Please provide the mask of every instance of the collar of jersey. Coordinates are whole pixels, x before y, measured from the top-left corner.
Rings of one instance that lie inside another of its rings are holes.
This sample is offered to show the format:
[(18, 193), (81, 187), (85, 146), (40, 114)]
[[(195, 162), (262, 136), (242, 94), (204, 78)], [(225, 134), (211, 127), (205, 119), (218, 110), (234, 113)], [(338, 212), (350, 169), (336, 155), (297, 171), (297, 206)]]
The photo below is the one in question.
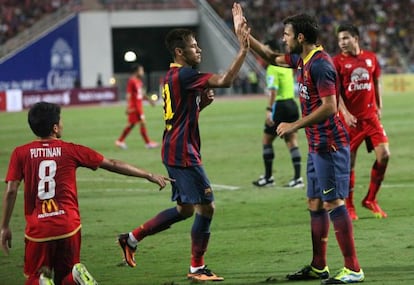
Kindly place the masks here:
[(307, 55), (303, 60), (304, 64), (306, 64), (316, 52), (323, 50), (323, 47), (322, 46), (318, 46), (316, 47), (310, 51)]
[(170, 68), (175, 67), (182, 67), (182, 65), (177, 63), (170, 63)]

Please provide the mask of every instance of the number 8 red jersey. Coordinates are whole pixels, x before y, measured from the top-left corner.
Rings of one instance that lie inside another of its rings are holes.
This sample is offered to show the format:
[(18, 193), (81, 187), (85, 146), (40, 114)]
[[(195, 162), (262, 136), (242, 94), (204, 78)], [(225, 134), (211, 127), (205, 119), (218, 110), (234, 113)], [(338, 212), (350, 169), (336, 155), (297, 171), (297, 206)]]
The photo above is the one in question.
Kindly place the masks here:
[(103, 160), (103, 156), (97, 152), (87, 147), (59, 140), (52, 140), (46, 141), (35, 141), (15, 148), (11, 156), (6, 181), (24, 181), (24, 201), (26, 225), (25, 236), (30, 240), (38, 242), (63, 238), (71, 236), (78, 232), (81, 226), (77, 195), (76, 176), (76, 168), (84, 167), (96, 170)]

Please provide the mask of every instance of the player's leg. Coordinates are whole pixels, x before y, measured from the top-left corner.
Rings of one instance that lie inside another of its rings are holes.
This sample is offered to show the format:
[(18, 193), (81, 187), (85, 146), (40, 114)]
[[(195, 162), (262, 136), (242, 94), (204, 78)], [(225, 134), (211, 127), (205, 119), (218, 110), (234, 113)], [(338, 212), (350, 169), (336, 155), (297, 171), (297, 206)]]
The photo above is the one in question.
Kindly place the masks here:
[(390, 154), (388, 143), (382, 143), (374, 148), (376, 156), (376, 159), (372, 167), (369, 188), (368, 192), (362, 203), (363, 206), (369, 209), (373, 212), (376, 217), (381, 218), (386, 218), (387, 216), (386, 212), (382, 210), (377, 201), (377, 194), (384, 178), (387, 167)]
[[(273, 141), (275, 140), (276, 136), (275, 112), (273, 111), (271, 117), (266, 119), (264, 126), (262, 141), (262, 157), (264, 165), (264, 175), (262, 175), (256, 180), (251, 183), (258, 187), (274, 186), (273, 169), (273, 163), (275, 156), (273, 145)], [(275, 106), (273, 108), (275, 111)]]
[(127, 144), (126, 146), (125, 140), (126, 138), (139, 120), (138, 114), (136, 113), (129, 113), (128, 116), (128, 120), (127, 124), (123, 130), (119, 138), (115, 141), (115, 145), (123, 149), (127, 149)]
[(341, 250), (344, 260), (344, 268), (334, 276), (323, 282), (323, 284), (338, 284), (334, 282), (350, 283), (361, 282), (364, 280), (364, 274), (360, 266), (357, 258), (354, 240), (352, 221), (348, 213), (345, 205), (344, 198), (348, 195), (349, 189), (350, 161), (350, 152), (349, 148), (341, 148), (334, 152), (323, 154), (319, 154), (320, 158), (317, 169), (318, 177), (318, 182), (320, 183), (322, 199), (324, 202), (324, 208), (329, 212), (329, 217), (332, 222), (335, 232), (336, 239)]
[[(198, 281), (221, 281), (225, 279), (218, 276), (205, 266), (204, 255), (207, 250), (210, 237), (210, 228), (215, 208), (213, 192), (211, 188), (210, 183), (203, 168), (200, 166), (192, 167), (190, 171), (192, 184), (192, 188), (188, 188), (189, 192), (186, 196), (188, 195), (187, 202), (194, 204), (195, 212), (196, 212), (191, 231), (191, 262), (189, 272), (187, 275), (188, 278)], [(190, 187), (191, 185), (187, 183), (186, 187)]]
[(52, 276), (52, 272), (53, 266), (51, 257), (52, 257), (55, 251), (55, 242), (36, 242), (25, 239), (25, 244), (24, 272), (28, 279), (25, 281), (25, 285), (37, 285), (42, 284), (49, 285), (53, 285), (54, 283)]
[(158, 143), (155, 142), (150, 139), (147, 131), (145, 115), (144, 114), (143, 109), (142, 109), (138, 111), (138, 116), (139, 120), (138, 121), (140, 125), (140, 134), (143, 139), (145, 143), (145, 147), (149, 149), (155, 148), (158, 147)]
[(357, 126), (348, 128), (350, 139), (350, 160), (351, 166), (349, 180), (349, 191), (348, 195), (345, 199), (345, 204), (347, 208), (349, 214), (352, 220), (357, 220), (358, 218), (355, 207), (354, 202), (354, 192), (356, 177), (355, 172), (355, 168), (358, 148), (364, 140), (366, 136), (366, 131), (365, 133), (364, 128), (359, 121)]
[(303, 179), (301, 176), (301, 155), (299, 149), (297, 137), (297, 132), (294, 132), (284, 137), (285, 141), (285, 143), (290, 153), (292, 163), (294, 171), (294, 175), (292, 179), (284, 186), (286, 187), (296, 188), (300, 188), (304, 187), (304, 184)]
[(274, 184), (274, 179), (272, 175), (273, 171), (273, 163), (275, 156), (274, 150), (273, 147), (273, 142), (276, 136), (274, 131), (271, 135), (265, 129), (262, 140), (262, 155), (265, 171), (264, 175), (262, 175), (256, 180), (252, 182), (252, 184), (258, 187), (273, 186)]
[(329, 228), (329, 217), (327, 212), (323, 207), (322, 201), (320, 198), (320, 187), (318, 181), (314, 164), (314, 154), (308, 154), (307, 169), (307, 185), (308, 207), (310, 214), (311, 235), (313, 250), (312, 260), (310, 264), (305, 266), (297, 271), (289, 274), (285, 277), (290, 280), (301, 280), (324, 279), (329, 278), (329, 271), (326, 257)]
[(384, 178), (390, 156), (390, 151), (388, 142), (388, 138), (382, 125), (377, 117), (371, 119), (366, 122), (366, 126), (368, 139), (366, 140), (368, 152), (372, 149), (375, 151), (376, 159), (372, 167), (369, 188), (368, 192), (362, 203), (362, 205), (372, 211), (376, 217), (381, 218), (387, 217), (387, 215), (380, 207), (377, 202), (377, 194), (380, 188), (382, 182)]
[(349, 191), (348, 196), (345, 200), (345, 203), (349, 214), (352, 220), (358, 220), (358, 217), (355, 208), (353, 194), (354, 196), (355, 178), (355, 168), (357, 153), (357, 151), (351, 151), (350, 157), (351, 161), (350, 177), (349, 182)]

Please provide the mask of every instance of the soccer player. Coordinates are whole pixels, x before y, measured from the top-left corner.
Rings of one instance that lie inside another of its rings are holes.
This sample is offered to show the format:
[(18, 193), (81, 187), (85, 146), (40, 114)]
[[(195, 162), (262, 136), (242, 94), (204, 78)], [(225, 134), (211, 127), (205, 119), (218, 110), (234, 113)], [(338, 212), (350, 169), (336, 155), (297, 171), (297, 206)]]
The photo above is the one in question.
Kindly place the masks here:
[[(170, 179), (161, 175), (150, 173), (121, 161), (106, 158), (101, 154), (87, 147), (61, 140), (63, 126), (61, 118), (61, 110), (58, 105), (45, 102), (38, 102), (28, 111), (28, 121), (31, 129), (38, 139), (21, 146), (15, 148), (11, 156), (6, 179), (7, 187), (4, 193), (0, 233), (2, 250), (8, 256), (12, 240), (12, 232), (9, 226), (20, 183), (24, 179), (24, 204), (26, 224), (25, 233), (25, 252), (24, 273), (27, 278), (25, 285), (51, 284), (64, 285), (85, 284), (89, 285), (98, 284), (80, 261), (81, 225), (78, 203), (76, 180), (76, 169), (81, 166), (94, 170), (101, 168), (113, 172), (129, 176), (144, 178), (164, 188)], [(54, 281), (50, 276), (54, 272)]]
[(343, 115), (348, 128), (350, 137), (351, 159), (350, 192), (346, 202), (349, 214), (354, 221), (358, 219), (353, 201), (353, 194), (355, 182), (355, 164), (358, 148), (365, 139), (368, 152), (374, 150), (376, 158), (371, 170), (371, 175), (368, 192), (362, 202), (362, 206), (372, 211), (377, 218), (386, 218), (387, 214), (381, 208), (378, 204), (376, 198), (385, 174), (390, 154), (388, 139), (380, 120), (381, 116), (382, 103), (379, 84), (379, 80), (381, 69), (377, 59), (374, 53), (360, 48), (359, 41), (359, 32), (357, 27), (349, 24), (345, 24), (338, 27), (337, 32), (338, 44), (342, 52), (335, 56), (333, 60), (338, 73), (341, 85), (341, 95), (340, 110)]
[[(299, 119), (299, 112), (298, 107), (294, 99), (294, 78), (292, 69), (272, 65), (268, 65), (266, 72), (267, 89), (269, 94), (268, 104), (266, 108), (266, 116), (262, 141), (263, 145), (263, 158), (265, 169), (265, 174), (259, 177), (259, 179), (252, 182), (254, 186), (262, 187), (274, 185), (274, 178), (272, 175), (272, 169), (275, 156), (273, 146), (273, 142), (277, 136), (276, 131), (278, 125), (282, 122), (292, 122)], [(297, 131), (284, 136), (285, 143), (290, 152), (294, 173), (293, 178), (284, 187), (299, 188), (304, 187), (303, 179), (301, 176), (301, 156), (298, 145), (297, 136)], [(272, 50), (278, 50), (277, 44), (274, 40), (266, 43)]]
[(238, 27), (237, 35), (240, 45), (239, 51), (226, 71), (222, 74), (202, 73), (193, 68), (201, 62), (201, 50), (192, 31), (187, 29), (173, 29), (166, 36), (166, 46), (172, 56), (173, 60), (163, 82), (164, 117), (165, 125), (162, 147), (162, 160), (171, 178), (176, 179), (172, 184), (172, 200), (176, 202), (176, 206), (162, 211), (157, 215), (129, 233), (119, 235), (119, 243), (123, 251), (125, 260), (129, 266), (136, 267), (136, 262), (134, 256), (137, 247), (145, 237), (152, 235), (167, 229), (173, 224), (195, 215), (191, 231), (191, 262), (187, 278), (197, 281), (221, 281), (225, 278), (216, 275), (205, 265), (204, 256), (210, 239), (210, 228), (215, 208), (213, 191), (202, 164), (200, 149), (200, 139), (198, 119), (200, 111), (212, 102), (214, 98), (214, 92), (209, 88), (230, 87), (242, 65), (249, 48), (249, 34), (250, 30), (245, 23), (241, 23), (241, 27)]
[[(119, 138), (115, 141), (115, 145), (122, 149), (127, 149), (127, 145), (125, 142), (126, 137), (127, 137), (136, 124), (140, 124), (140, 133), (145, 143), (146, 148), (150, 149), (158, 147), (158, 143), (151, 141), (147, 133), (146, 122), (144, 112), (143, 104), (143, 100), (147, 99), (144, 89), (143, 78), (145, 74), (144, 67), (139, 64), (135, 64), (132, 69), (133, 73), (130, 77), (127, 83), (127, 93), (126, 97), (127, 103), (127, 108), (126, 113), (128, 116), (128, 122), (126, 126), (122, 132)], [(148, 99), (149, 103), (153, 106), (155, 105), (154, 100)]]
[[(298, 271), (287, 275), (287, 279), (294, 280), (322, 279), (322, 284), (344, 284), (364, 281), (364, 274), (359, 264), (356, 253), (353, 234), (353, 226), (344, 202), (349, 190), (350, 159), (349, 138), (346, 129), (338, 114), (337, 74), (331, 58), (317, 43), (319, 28), (315, 19), (307, 14), (299, 14), (287, 18), (283, 21), (284, 27), (283, 38), (288, 54), (276, 53), (250, 36), (250, 47), (270, 64), (290, 67), (296, 70), (302, 113), (302, 117), (297, 121), (290, 123), (284, 122), (280, 123), (276, 131), (279, 136), (283, 137), (304, 127), (309, 147), (307, 166), (307, 185), (308, 207), (310, 212), (313, 255), (311, 263)], [(327, 251), (327, 244), (330, 220), (335, 230), (335, 235), (344, 259), (344, 267), (336, 274), (330, 277), (326, 259)], [(239, 27), (245, 20), (240, 4), (235, 3), (233, 8), (234, 27)]]

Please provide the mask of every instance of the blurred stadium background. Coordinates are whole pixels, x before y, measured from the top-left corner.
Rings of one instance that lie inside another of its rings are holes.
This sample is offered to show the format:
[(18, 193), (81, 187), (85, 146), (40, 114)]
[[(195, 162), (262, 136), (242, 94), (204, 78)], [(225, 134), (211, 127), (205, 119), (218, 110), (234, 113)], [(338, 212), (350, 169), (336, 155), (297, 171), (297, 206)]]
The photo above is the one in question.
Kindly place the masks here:
[[(29, 107), (36, 101), (47, 100), (66, 105), (122, 100), (131, 62), (143, 63), (147, 72), (146, 85), (149, 93), (159, 93), (159, 82), (169, 65), (170, 57), (164, 46), (164, 35), (173, 27), (186, 27), (197, 31), (199, 43), (203, 50), (203, 59), (199, 70), (217, 72), (226, 68), (238, 47), (232, 29), (231, 7), (234, 0), (54, 0), (46, 1), (24, 0), (0, 0), (0, 110), (14, 111)], [(253, 34), (262, 41), (281, 38), (283, 26), (281, 20), (289, 15), (303, 11), (313, 14), (318, 18), (322, 29), (320, 41), (327, 51), (333, 54), (338, 52), (335, 33), (336, 26), (344, 21), (355, 23), (360, 29), (363, 47), (376, 52), (383, 69), (382, 83), (385, 94), (413, 93), (414, 51), (412, 47), (414, 31), (414, 21), (409, 12), (414, 8), (414, 1), (408, 0), (391, 1), (387, 0), (346, 1), (340, 0), (282, 0), (278, 1), (262, 0), (246, 0), (241, 2), (245, 9), (246, 16), (254, 29)], [(220, 91), (224, 94), (252, 94), (251, 82), (256, 75), (259, 86), (258, 93), (263, 93), (264, 73), (264, 64), (251, 53), (232, 89)]]

